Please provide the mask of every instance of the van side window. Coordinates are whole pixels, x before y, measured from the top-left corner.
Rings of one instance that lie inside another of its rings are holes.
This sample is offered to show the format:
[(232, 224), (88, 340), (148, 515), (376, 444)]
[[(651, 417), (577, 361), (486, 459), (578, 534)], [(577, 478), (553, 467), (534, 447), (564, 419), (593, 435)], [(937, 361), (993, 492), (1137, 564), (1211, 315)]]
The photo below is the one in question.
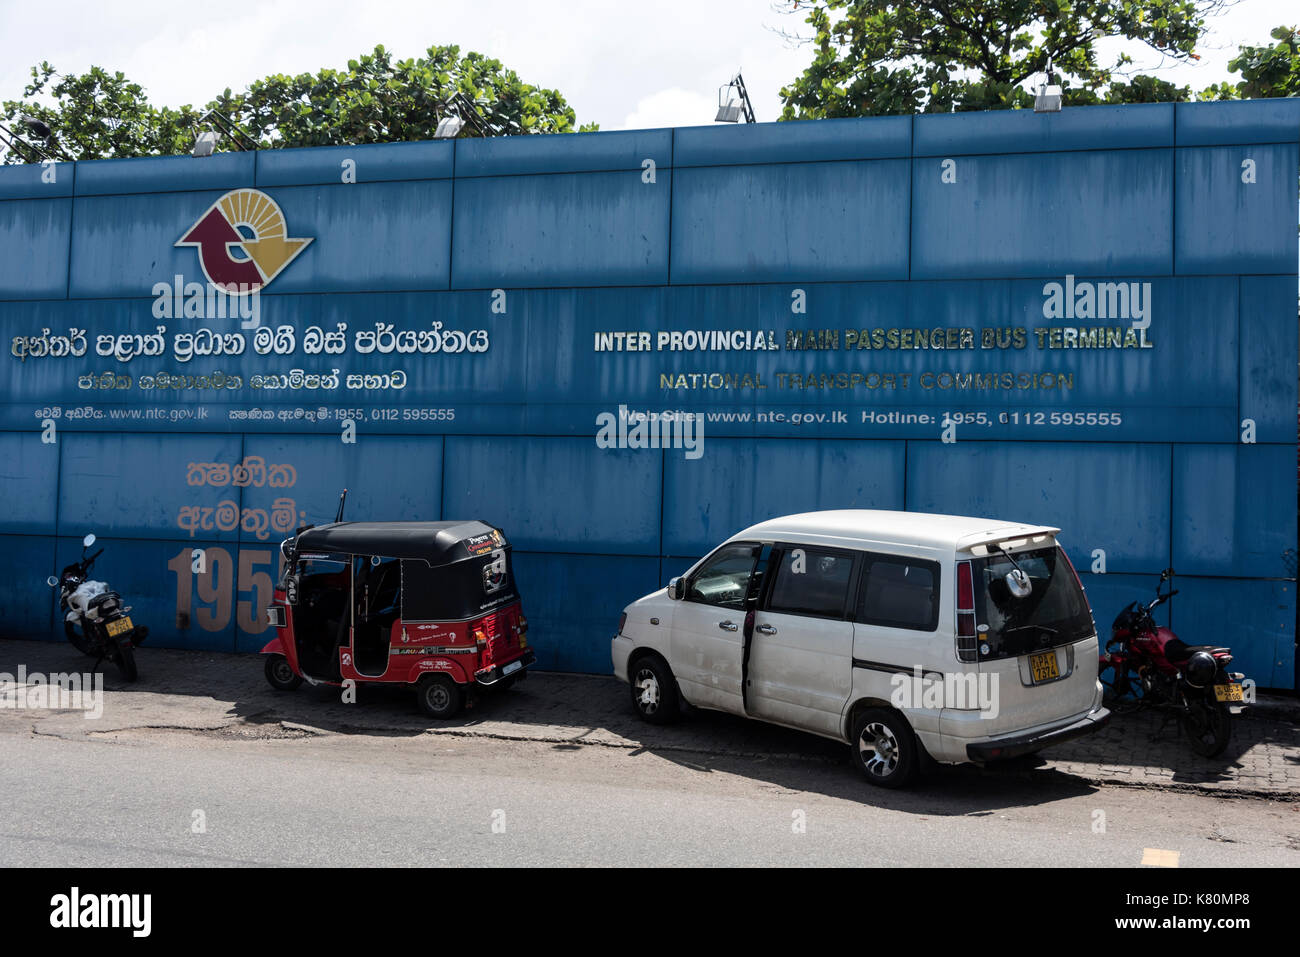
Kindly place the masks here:
[(786, 545), (773, 582), (767, 608), (773, 612), (836, 618), (843, 618), (849, 591), (853, 562), (852, 555), (808, 547)]
[(938, 622), (940, 566), (935, 562), (880, 555), (868, 555), (861, 586), (857, 622), (922, 631), (935, 631)]
[(736, 609), (742, 608), (749, 588), (758, 546), (751, 544), (739, 544), (723, 548), (713, 555), (690, 579), (686, 596), (687, 600)]

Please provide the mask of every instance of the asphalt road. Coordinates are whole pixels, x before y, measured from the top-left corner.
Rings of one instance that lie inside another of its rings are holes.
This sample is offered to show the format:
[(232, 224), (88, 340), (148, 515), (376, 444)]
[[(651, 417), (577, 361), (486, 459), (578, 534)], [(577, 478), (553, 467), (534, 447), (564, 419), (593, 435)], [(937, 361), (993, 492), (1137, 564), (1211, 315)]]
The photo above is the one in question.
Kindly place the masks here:
[[(431, 735), (417, 739), (352, 733), (248, 740), (226, 733), (140, 729), (79, 738), (36, 734), (12, 721), (0, 730), (6, 768), (0, 781), (0, 858), (12, 866), (75, 865), (573, 865), (1136, 866), (1151, 849), (1176, 852), (1179, 866), (1300, 866), (1300, 804), (993, 776), (929, 781), (909, 793), (883, 793), (859, 781), (847, 763), (647, 752), (602, 746)], [(1104, 833), (1093, 829), (1103, 813)]]

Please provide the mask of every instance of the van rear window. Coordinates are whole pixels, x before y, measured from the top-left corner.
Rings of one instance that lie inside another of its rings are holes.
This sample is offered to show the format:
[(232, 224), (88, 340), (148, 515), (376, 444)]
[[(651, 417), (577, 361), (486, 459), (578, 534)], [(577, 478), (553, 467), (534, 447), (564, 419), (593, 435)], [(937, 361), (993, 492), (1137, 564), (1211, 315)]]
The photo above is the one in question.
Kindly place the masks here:
[(1012, 657), (1085, 639), (1096, 632), (1087, 600), (1064, 554), (1057, 545), (1012, 554), (1017, 564), (1030, 577), (1032, 592), (1024, 598), (1013, 597), (1005, 577), (1016, 568), (1006, 555), (996, 554), (975, 560), (975, 595), (981, 659)]

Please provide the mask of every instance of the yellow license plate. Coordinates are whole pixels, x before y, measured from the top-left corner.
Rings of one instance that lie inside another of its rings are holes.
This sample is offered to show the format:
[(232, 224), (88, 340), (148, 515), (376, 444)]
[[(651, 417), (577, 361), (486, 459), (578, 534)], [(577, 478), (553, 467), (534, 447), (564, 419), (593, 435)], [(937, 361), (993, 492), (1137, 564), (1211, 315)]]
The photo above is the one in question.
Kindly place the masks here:
[(1061, 678), (1055, 650), (1036, 654), (1029, 656), (1033, 685)]
[(1243, 702), (1243, 690), (1241, 685), (1240, 684), (1214, 685), (1214, 691), (1215, 697), (1217, 701), (1222, 702), (1228, 701), (1239, 702)]
[(132, 621), (129, 617), (125, 617), (108, 623), (106, 629), (109, 635), (115, 637), (125, 632), (130, 631), (133, 627)]

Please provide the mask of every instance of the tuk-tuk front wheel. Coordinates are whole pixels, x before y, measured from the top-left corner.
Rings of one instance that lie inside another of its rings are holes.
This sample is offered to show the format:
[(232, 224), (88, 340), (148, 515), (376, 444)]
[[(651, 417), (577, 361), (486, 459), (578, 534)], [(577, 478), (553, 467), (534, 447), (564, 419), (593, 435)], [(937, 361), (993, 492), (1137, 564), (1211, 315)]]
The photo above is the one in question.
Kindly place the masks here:
[(447, 675), (427, 675), (418, 682), (416, 690), (418, 703), (423, 711), (432, 718), (445, 719), (453, 717), (460, 712), (464, 703), (464, 691)]
[(302, 684), (302, 678), (294, 673), (286, 657), (278, 654), (272, 654), (267, 656), (265, 667), (265, 675), (270, 685), (277, 690), (288, 691), (294, 690)]

